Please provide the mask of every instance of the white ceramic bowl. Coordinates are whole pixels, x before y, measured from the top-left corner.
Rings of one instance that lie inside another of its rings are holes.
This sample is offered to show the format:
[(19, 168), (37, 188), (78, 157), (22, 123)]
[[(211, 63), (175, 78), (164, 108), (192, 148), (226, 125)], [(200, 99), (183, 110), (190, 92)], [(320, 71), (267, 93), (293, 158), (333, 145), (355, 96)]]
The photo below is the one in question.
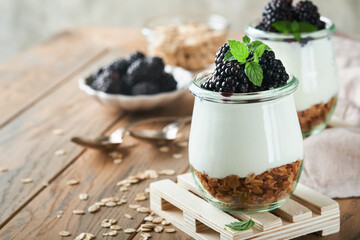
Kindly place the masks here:
[(177, 89), (170, 92), (166, 92), (150, 95), (138, 95), (134, 96), (119, 94), (111, 94), (100, 91), (95, 90), (89, 86), (89, 81), (92, 77), (83, 78), (79, 79), (78, 83), (80, 89), (93, 98), (105, 106), (121, 110), (128, 111), (133, 111), (148, 110), (167, 105), (173, 102), (181, 97), (188, 92), (188, 87), (191, 82), (193, 77), (193, 73), (179, 67), (167, 66), (165, 68), (166, 72), (173, 74), (174, 78), (177, 82)]

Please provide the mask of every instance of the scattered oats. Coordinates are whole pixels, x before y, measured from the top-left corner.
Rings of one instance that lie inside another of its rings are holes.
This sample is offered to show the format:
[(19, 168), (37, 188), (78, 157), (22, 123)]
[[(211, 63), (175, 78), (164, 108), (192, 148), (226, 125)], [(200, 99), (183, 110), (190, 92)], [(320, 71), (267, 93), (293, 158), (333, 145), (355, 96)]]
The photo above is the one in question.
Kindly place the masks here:
[(93, 234), (89, 233), (82, 233), (78, 235), (74, 240), (90, 240), (95, 238), (95, 236)]
[(163, 220), (161, 223), (162, 225), (167, 226), (171, 224), (171, 223), (166, 220)]
[(124, 216), (129, 219), (133, 219), (133, 217), (129, 214), (125, 214)]
[(61, 215), (57, 215), (57, 218), (61, 218), (63, 216)]
[(147, 223), (143, 224), (141, 224), (141, 228), (153, 229), (157, 226), (155, 224)]
[(154, 170), (149, 169), (151, 170), (146, 170), (144, 173), (147, 178), (153, 179), (157, 179), (158, 177), (158, 175), (156, 171)]
[(122, 186), (128, 183), (128, 181), (129, 180), (125, 179), (123, 180), (122, 180), (118, 182), (117, 182), (116, 186)]
[(155, 213), (153, 212), (151, 212), (150, 216), (155, 216)]
[(79, 199), (82, 200), (87, 200), (89, 197), (87, 193), (80, 193), (79, 195)]
[(144, 232), (152, 232), (152, 229), (148, 228), (141, 227), (140, 226), (139, 231)]
[(134, 209), (136, 209), (142, 206), (140, 205), (135, 204), (131, 204), (130, 203), (129, 208)]
[(76, 215), (84, 215), (85, 213), (85, 211), (81, 210), (73, 210), (73, 214)]
[(54, 155), (57, 156), (64, 156), (66, 154), (65, 150), (61, 149), (60, 149), (56, 151), (55, 151)]
[(117, 225), (113, 225), (109, 227), (111, 228), (109, 229), (116, 230), (118, 230), (116, 231), (123, 229), (119, 226)]
[(31, 183), (34, 181), (30, 178), (25, 178), (21, 179), (21, 182), (26, 184), (27, 183)]
[(67, 185), (74, 186), (72, 185), (76, 185), (80, 183), (80, 181), (75, 179), (71, 179), (67, 181)]
[(120, 186), (120, 191), (123, 192), (124, 192), (128, 191), (128, 187), (123, 187), (125, 186), (121, 187)]
[(66, 231), (63, 231), (59, 232), (59, 235), (63, 237), (66, 237), (71, 235), (70, 232)]
[(159, 233), (163, 231), (163, 227), (161, 226), (156, 226), (154, 229), (155, 232)]
[(121, 201), (120, 200), (120, 198), (115, 196), (116, 197), (112, 197), (112, 201), (115, 202)]
[(128, 229), (124, 229), (124, 233), (130, 234), (136, 232), (136, 230), (132, 228), (126, 228)]
[(101, 202), (106, 203), (112, 201), (112, 198), (108, 197), (110, 198), (104, 198), (100, 200)]
[(126, 199), (122, 199), (118, 202), (117, 203), (118, 207), (119, 206), (128, 202), (127, 201)]
[(164, 169), (158, 172), (159, 175), (167, 175), (168, 176), (175, 175), (176, 171), (175, 173), (175, 170), (171, 169)]
[(181, 141), (183, 142), (179, 142), (177, 145), (180, 147), (187, 147), (188, 146), (188, 142), (186, 141)]
[(117, 223), (117, 220), (115, 219), (109, 219), (109, 223), (112, 224), (112, 225)]
[(144, 207), (140, 207), (136, 209), (138, 212), (143, 213), (150, 213), (151, 212), (149, 208)]
[(128, 179), (126, 184), (123, 186), (130, 186), (131, 184), (135, 184), (139, 182), (139, 179), (135, 178), (133, 179)]
[(156, 224), (160, 224), (164, 219), (161, 217), (157, 217), (153, 219), (152, 222)]
[(173, 153), (173, 158), (178, 159), (182, 158), (183, 156), (183, 154), (179, 153), (175, 153), (174, 155)]
[(172, 233), (176, 232), (176, 229), (172, 228), (166, 228), (165, 227), (164, 232), (168, 233)]
[(118, 152), (111, 152), (110, 151), (109, 156), (115, 159), (116, 158), (122, 158), (123, 156), (123, 154)]
[(146, 221), (152, 222), (154, 218), (152, 216), (148, 216), (143, 219)]
[(150, 188), (145, 188), (145, 193), (150, 193)]
[(93, 205), (88, 208), (88, 212), (93, 213), (97, 212), (98, 210), (99, 212), (100, 206), (96, 205)]
[(42, 182), (42, 186), (46, 187), (50, 185), (49, 184), (48, 182)]
[(143, 240), (147, 240), (152, 237), (151, 234), (147, 233), (141, 233), (141, 236)]
[(122, 159), (118, 158), (116, 159), (114, 159), (113, 162), (114, 164), (118, 164), (122, 163)]
[(112, 201), (108, 202), (105, 204), (107, 207), (113, 207), (117, 206), (117, 203)]
[(147, 197), (145, 193), (138, 193), (136, 196), (135, 201), (142, 201), (147, 200)]
[(104, 220), (107, 220), (107, 219), (103, 220), (103, 222), (102, 220), (101, 227), (107, 228), (111, 227), (112, 224), (110, 222)]
[(64, 134), (64, 131), (60, 129), (54, 129), (52, 132), (53, 135), (58, 135), (59, 136)]
[(159, 151), (162, 152), (169, 152), (170, 150), (171, 149), (167, 146), (163, 146), (159, 148)]
[(112, 230), (114, 231), (111, 231), (107, 233), (103, 233), (103, 236), (116, 236), (118, 232), (116, 230)]
[(9, 169), (5, 167), (1, 167), (3, 168), (0, 168), (0, 172), (7, 172)]
[(95, 202), (94, 206), (95, 205), (96, 205), (100, 207), (105, 206), (105, 203), (101, 202)]

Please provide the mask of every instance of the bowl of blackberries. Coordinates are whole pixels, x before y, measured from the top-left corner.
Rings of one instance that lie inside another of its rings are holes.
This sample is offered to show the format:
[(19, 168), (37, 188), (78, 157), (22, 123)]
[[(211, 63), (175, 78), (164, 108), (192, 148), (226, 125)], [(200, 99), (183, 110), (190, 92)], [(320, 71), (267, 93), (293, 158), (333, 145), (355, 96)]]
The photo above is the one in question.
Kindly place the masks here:
[(128, 111), (148, 110), (163, 106), (172, 103), (187, 93), (187, 88), (191, 82), (193, 77), (192, 73), (179, 67), (165, 65), (162, 59), (158, 57), (146, 57), (142, 52), (134, 52), (127, 58), (120, 58), (115, 60), (106, 66), (99, 68), (97, 71), (86, 78), (79, 79), (79, 88), (87, 94), (94, 98), (102, 104), (110, 107)]

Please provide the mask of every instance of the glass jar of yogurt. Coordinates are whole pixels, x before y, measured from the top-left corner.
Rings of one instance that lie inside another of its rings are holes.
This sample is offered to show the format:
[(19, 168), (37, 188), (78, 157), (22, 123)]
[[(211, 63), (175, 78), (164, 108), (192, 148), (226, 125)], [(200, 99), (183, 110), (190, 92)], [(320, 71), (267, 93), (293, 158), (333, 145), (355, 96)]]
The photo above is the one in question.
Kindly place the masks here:
[(246, 29), (247, 34), (254, 40), (260, 40), (270, 46), (280, 60), (281, 59), (286, 69), (299, 79), (300, 84), (294, 95), (297, 112), (303, 135), (308, 136), (324, 129), (330, 120), (336, 104), (338, 89), (338, 78), (332, 43), (332, 38), (336, 29), (334, 24), (327, 18), (321, 16), (321, 20), (326, 23), (327, 28), (310, 33), (302, 33), (300, 42), (296, 41), (291, 34), (287, 34), (270, 32), (266, 32), (255, 28), (254, 25), (249, 25)]
[(204, 198), (217, 207), (225, 211), (242, 212), (255, 212), (272, 210), (282, 205), (290, 196), (294, 190), (300, 175), (303, 157), (303, 141), (294, 103), (293, 94), (298, 85), (298, 81), (295, 77), (291, 77), (287, 84), (276, 89), (259, 92), (228, 94), (201, 89), (201, 84), (212, 75), (208, 73), (201, 73), (195, 77), (190, 89), (195, 98), (189, 144), (189, 160), (195, 183), (201, 191)]

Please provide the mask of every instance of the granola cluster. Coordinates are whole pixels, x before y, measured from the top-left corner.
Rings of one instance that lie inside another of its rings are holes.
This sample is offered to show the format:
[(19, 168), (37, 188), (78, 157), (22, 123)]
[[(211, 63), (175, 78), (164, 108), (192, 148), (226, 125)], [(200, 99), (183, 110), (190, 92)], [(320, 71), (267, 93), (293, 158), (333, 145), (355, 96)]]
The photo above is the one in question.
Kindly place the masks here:
[(213, 63), (214, 57), (218, 49), (218, 46), (222, 45), (226, 40), (226, 34), (224, 31), (214, 30), (205, 24), (193, 23), (188, 24), (174, 25), (166, 25), (160, 26), (155, 29), (154, 38), (152, 42), (150, 42), (149, 49), (150, 55), (160, 56), (166, 64), (181, 67), (190, 70), (201, 70)]
[(240, 177), (236, 175), (230, 175), (224, 178), (211, 178), (206, 172), (202, 173), (193, 168), (194, 172), (204, 189), (206, 189), (211, 196), (224, 203), (230, 204), (239, 209), (246, 209), (277, 202), (287, 197), (292, 191), (299, 176), (302, 160), (297, 160), (297, 161), (289, 164), (283, 165), (279, 167), (270, 169), (258, 175), (250, 174), (246, 177)]
[(319, 125), (325, 122), (327, 122), (326, 121), (336, 102), (336, 97), (332, 97), (327, 103), (322, 103), (314, 105), (313, 105), (308, 109), (303, 111), (299, 111), (297, 112), (300, 123), (301, 129), (303, 133), (306, 133), (310, 131)]

